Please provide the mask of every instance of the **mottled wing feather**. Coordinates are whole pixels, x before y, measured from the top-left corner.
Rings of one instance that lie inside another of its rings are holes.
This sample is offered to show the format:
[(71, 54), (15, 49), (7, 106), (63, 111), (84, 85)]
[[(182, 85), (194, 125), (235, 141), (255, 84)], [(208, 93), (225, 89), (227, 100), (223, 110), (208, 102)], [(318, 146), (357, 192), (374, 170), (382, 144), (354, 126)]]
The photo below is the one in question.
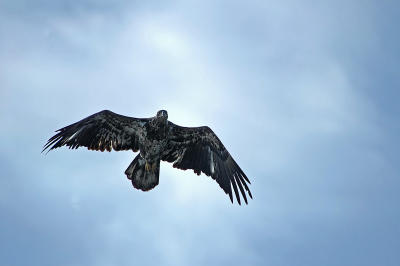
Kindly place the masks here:
[(232, 187), (239, 205), (241, 204), (239, 190), (246, 204), (247, 203), (246, 191), (252, 199), (252, 195), (247, 184), (250, 184), (250, 181), (231, 156), (214, 132), (208, 127), (182, 127), (169, 122), (169, 131), (170, 141), (161, 158), (162, 160), (173, 163), (173, 167), (184, 170), (191, 169), (199, 176), (201, 172), (213, 178), (230, 198), (233, 203)]
[(71, 149), (75, 149), (81, 146), (87, 147), (90, 150), (110, 151), (113, 149), (117, 151), (124, 150), (130, 150), (137, 151), (139, 148), (139, 140), (138, 135), (142, 127), (148, 119), (141, 119), (130, 117), (120, 115), (107, 110), (104, 110), (56, 131), (58, 133), (49, 139), (43, 149), (43, 151), (47, 149), (50, 150), (63, 146), (67, 146)]

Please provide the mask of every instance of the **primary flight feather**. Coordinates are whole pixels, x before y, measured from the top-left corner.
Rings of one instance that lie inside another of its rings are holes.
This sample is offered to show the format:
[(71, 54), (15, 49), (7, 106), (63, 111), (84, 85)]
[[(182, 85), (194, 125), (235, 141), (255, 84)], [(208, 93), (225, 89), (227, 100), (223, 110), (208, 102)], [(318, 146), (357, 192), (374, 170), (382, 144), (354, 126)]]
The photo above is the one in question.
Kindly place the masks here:
[(159, 182), (160, 160), (173, 163), (173, 167), (184, 170), (191, 169), (198, 175), (202, 173), (213, 178), (230, 198), (233, 203), (232, 187), (238, 203), (241, 204), (240, 192), (246, 204), (248, 203), (246, 193), (252, 198), (248, 185), (250, 181), (226, 149), (214, 132), (208, 126), (198, 127), (184, 127), (176, 125), (168, 120), (167, 110), (159, 110), (155, 116), (150, 118), (136, 118), (119, 115), (108, 110), (104, 110), (56, 131), (58, 133), (49, 139), (43, 149), (48, 151), (63, 146), (67, 146), (73, 150), (81, 146), (86, 147), (90, 150), (111, 151), (131, 150), (135, 152), (140, 151), (126, 170), (125, 173), (136, 189), (147, 191), (157, 186)]

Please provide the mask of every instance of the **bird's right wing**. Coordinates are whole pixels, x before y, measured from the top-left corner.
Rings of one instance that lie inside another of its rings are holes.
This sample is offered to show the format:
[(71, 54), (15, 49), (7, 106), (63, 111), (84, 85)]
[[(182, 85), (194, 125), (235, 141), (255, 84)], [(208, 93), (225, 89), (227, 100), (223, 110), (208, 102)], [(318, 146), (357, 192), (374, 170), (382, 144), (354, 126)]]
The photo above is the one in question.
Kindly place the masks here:
[(241, 204), (239, 190), (246, 204), (247, 202), (246, 192), (252, 199), (252, 195), (248, 186), (250, 181), (242, 170), (232, 157), (214, 132), (208, 127), (182, 127), (169, 122), (170, 130), (171, 130), (169, 143), (163, 154), (161, 159), (168, 162), (173, 163), (173, 167), (184, 170), (193, 169), (199, 176), (201, 172), (213, 178), (230, 198), (233, 203), (232, 187), (238, 203)]
[(42, 152), (48, 149), (48, 151), (63, 146), (67, 146), (71, 149), (75, 149), (81, 146), (87, 147), (90, 150), (110, 151), (113, 149), (117, 151), (124, 150), (129, 150), (138, 151), (139, 147), (139, 135), (144, 125), (150, 119), (144, 118), (134, 118), (120, 115), (107, 110), (105, 110), (94, 114), (75, 123), (60, 129), (55, 132), (59, 132), (49, 139), (44, 147)]

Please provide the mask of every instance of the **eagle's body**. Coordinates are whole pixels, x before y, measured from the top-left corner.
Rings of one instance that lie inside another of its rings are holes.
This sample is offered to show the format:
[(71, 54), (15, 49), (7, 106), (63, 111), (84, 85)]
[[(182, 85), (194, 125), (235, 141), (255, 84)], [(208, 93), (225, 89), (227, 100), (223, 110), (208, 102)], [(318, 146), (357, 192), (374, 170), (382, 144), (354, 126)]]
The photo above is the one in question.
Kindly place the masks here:
[(140, 151), (125, 172), (135, 188), (145, 191), (152, 189), (159, 183), (160, 160), (172, 163), (174, 167), (184, 170), (193, 169), (198, 175), (202, 172), (216, 180), (220, 186), (230, 197), (233, 202), (231, 185), (240, 205), (239, 189), (246, 203), (247, 199), (245, 190), (251, 198), (252, 196), (246, 182), (250, 184), (249, 180), (227, 151), (222, 143), (209, 127), (182, 127), (174, 124), (168, 120), (168, 113), (164, 110), (158, 111), (156, 116), (151, 118), (136, 118), (119, 115), (107, 110), (104, 110), (66, 127), (57, 130), (57, 134), (50, 138), (43, 150), (57, 148), (65, 145), (72, 149), (84, 146), (91, 150), (109, 151), (113, 149), (117, 151), (124, 150)]

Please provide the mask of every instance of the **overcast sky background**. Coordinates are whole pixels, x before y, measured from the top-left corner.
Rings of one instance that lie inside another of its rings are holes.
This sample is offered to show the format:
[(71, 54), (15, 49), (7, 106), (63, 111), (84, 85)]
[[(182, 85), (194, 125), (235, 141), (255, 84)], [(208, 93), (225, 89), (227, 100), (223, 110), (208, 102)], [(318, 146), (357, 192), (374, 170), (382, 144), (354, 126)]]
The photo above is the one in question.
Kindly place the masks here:
[[(353, 265), (400, 265), (400, 203), (399, 116), (400, 5), (393, 1), (208, 1), (0, 0), (0, 265), (80, 266), (143, 265)], [(73, 151), (63, 148), (45, 155), (40, 153), (42, 147), (55, 130), (104, 109), (135, 117), (151, 117), (160, 109), (168, 109), (170, 121), (187, 126), (208, 125), (214, 130), (251, 180), (251, 188), (254, 198), (247, 206), (233, 204), (215, 182), (206, 176), (177, 170), (162, 162), (159, 186), (146, 193), (134, 189), (123, 173), (135, 155), (130, 152), (99, 153), (82, 149)]]

